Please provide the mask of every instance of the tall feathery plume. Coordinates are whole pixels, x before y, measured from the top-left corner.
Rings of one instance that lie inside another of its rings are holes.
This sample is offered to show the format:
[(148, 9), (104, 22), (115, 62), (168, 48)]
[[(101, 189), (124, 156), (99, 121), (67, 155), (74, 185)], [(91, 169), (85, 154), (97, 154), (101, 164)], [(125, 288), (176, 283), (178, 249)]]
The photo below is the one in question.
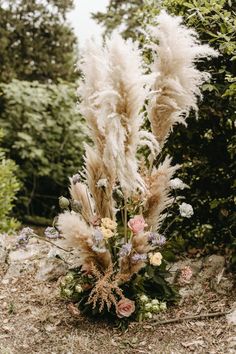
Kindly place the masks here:
[[(96, 214), (102, 218), (107, 217), (114, 219), (114, 211), (115, 207), (114, 202), (112, 195), (113, 191), (112, 189), (115, 179), (112, 170), (108, 170), (104, 167), (104, 163), (98, 153), (91, 147), (87, 145), (86, 148), (86, 169), (87, 181), (89, 189), (93, 197), (96, 207)], [(101, 185), (98, 185), (100, 181)]]
[(200, 86), (210, 77), (209, 73), (201, 72), (195, 67), (195, 63), (204, 57), (208, 58), (217, 56), (217, 52), (207, 45), (201, 45), (198, 39), (197, 33), (192, 29), (186, 28), (182, 23), (181, 17), (172, 17), (163, 10), (157, 18), (158, 26), (149, 26), (153, 44), (151, 46), (155, 54), (154, 62), (151, 68), (156, 77), (152, 88), (153, 92), (152, 97), (149, 102), (148, 111), (151, 124), (152, 130), (160, 145), (163, 146), (171, 130), (176, 123), (181, 123), (186, 124), (185, 121), (191, 109), (197, 111), (197, 99), (201, 97)]
[(142, 268), (146, 266), (147, 256), (148, 252), (152, 249), (148, 241), (148, 237), (147, 233), (140, 233), (138, 234), (134, 234), (132, 237), (131, 242), (132, 248), (130, 254), (129, 254), (125, 256), (120, 259), (120, 269), (119, 276), (120, 282), (124, 281), (125, 282), (132, 278), (133, 275), (139, 272)]
[[(95, 192), (98, 187), (98, 177), (92, 172), (99, 169), (103, 179), (107, 179), (107, 188), (111, 189), (118, 180), (126, 197), (128, 197), (137, 189), (145, 191), (145, 184), (141, 176), (138, 171), (138, 162), (136, 156), (138, 146), (146, 141), (153, 153), (157, 151), (158, 145), (152, 134), (143, 134), (140, 129), (143, 122), (143, 117), (141, 113), (147, 93), (145, 87), (146, 76), (143, 73), (141, 56), (137, 45), (130, 41), (124, 41), (119, 35), (115, 35), (109, 40), (108, 40), (105, 47), (100, 47), (93, 42), (90, 42), (79, 66), (84, 75), (84, 79), (79, 88), (79, 94), (81, 98), (80, 110), (86, 119), (94, 145), (94, 149), (98, 158), (91, 159), (91, 150), (87, 149), (86, 158), (86, 165), (88, 172), (90, 186), (94, 199), (98, 199)], [(100, 196), (99, 204), (106, 203)], [(111, 202), (110, 195), (107, 200), (107, 204)], [(105, 210), (114, 208), (108, 205)], [(94, 167), (92, 160), (97, 163)]]
[(163, 218), (162, 212), (171, 205), (174, 199), (170, 195), (170, 181), (176, 171), (179, 167), (179, 165), (171, 166), (171, 157), (166, 157), (164, 161), (158, 168), (154, 168), (150, 177), (147, 178), (148, 196), (145, 205), (145, 209), (144, 214), (145, 220), (151, 229), (152, 231), (156, 231), (160, 225)]
[(60, 243), (67, 248), (71, 247), (78, 250), (80, 260), (80, 264), (89, 269), (92, 264), (102, 269), (106, 269), (112, 264), (110, 252), (108, 250), (104, 250), (104, 252), (98, 253), (94, 251), (92, 247), (93, 243), (92, 235), (94, 230), (87, 224), (79, 214), (71, 214), (70, 212), (66, 212), (59, 215), (57, 222), (58, 229), (60, 230), (61, 234), (65, 239)]
[(73, 200), (78, 202), (80, 203), (81, 213), (86, 221), (89, 223), (92, 219), (93, 215), (93, 208), (91, 198), (90, 198), (88, 189), (86, 185), (86, 184), (79, 182), (74, 182), (72, 177), (71, 179), (70, 177), (70, 193)]

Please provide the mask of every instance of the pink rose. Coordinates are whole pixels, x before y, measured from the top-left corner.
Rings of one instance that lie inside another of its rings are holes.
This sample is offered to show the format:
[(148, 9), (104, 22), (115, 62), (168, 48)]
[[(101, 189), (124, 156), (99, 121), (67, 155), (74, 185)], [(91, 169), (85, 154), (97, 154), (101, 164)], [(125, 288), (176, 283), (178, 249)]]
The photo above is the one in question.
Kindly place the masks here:
[(129, 220), (128, 225), (129, 227), (133, 232), (135, 234), (142, 232), (147, 225), (143, 217), (144, 216), (138, 215), (133, 218)]
[(135, 310), (135, 302), (128, 299), (126, 298), (124, 298), (120, 300), (117, 305), (117, 316), (120, 318), (125, 317), (129, 317)]

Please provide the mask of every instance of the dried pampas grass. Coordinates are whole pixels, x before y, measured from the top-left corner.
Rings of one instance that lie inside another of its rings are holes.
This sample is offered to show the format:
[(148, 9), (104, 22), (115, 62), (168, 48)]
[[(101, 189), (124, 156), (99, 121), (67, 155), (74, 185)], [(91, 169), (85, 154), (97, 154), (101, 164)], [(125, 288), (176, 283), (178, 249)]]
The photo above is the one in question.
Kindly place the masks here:
[(73, 183), (73, 179), (71, 177), (70, 179), (70, 188), (69, 188), (72, 199), (79, 202), (81, 205), (81, 213), (86, 221), (90, 222), (93, 216), (93, 210), (92, 201), (89, 195), (89, 192), (87, 186), (83, 183), (79, 182)]
[(133, 235), (131, 240), (132, 248), (132, 252), (128, 255), (120, 259), (120, 280), (125, 279), (123, 280), (127, 281), (132, 278), (133, 275), (139, 272), (142, 268), (146, 266), (146, 259), (142, 259), (135, 261), (131, 258), (135, 255), (144, 256), (144, 258), (147, 257), (148, 252), (151, 250), (151, 246), (149, 245), (147, 233), (138, 233), (140, 234), (135, 234)]
[[(115, 178), (113, 169), (107, 169), (98, 153), (92, 148), (90, 146), (86, 146), (86, 160), (85, 158), (86, 166), (86, 174), (88, 186), (91, 193), (95, 202), (96, 215), (101, 218), (108, 217), (114, 220), (115, 218), (115, 206), (114, 201), (112, 195), (113, 187), (115, 183)], [(106, 183), (104, 187), (99, 186), (99, 180), (106, 180)]]
[(169, 207), (172, 203), (173, 199), (170, 195), (170, 181), (176, 171), (179, 167), (179, 165), (171, 166), (171, 157), (166, 157), (164, 161), (158, 168), (159, 169), (154, 168), (152, 172), (150, 177), (147, 178), (148, 194), (144, 208), (144, 216), (145, 220), (152, 231), (156, 231), (160, 225), (163, 218), (162, 214), (165, 209)]
[(157, 18), (158, 26), (150, 26), (149, 29), (152, 39), (152, 49), (156, 55), (151, 69), (155, 76), (155, 80), (152, 88), (153, 92), (148, 107), (149, 119), (151, 123), (152, 130), (162, 147), (176, 122), (186, 124), (185, 121), (191, 109), (197, 111), (197, 98), (201, 97), (200, 86), (210, 77), (209, 73), (201, 72), (196, 68), (195, 63), (204, 57), (208, 58), (217, 56), (217, 52), (207, 45), (201, 45), (198, 39), (198, 35), (193, 29), (189, 29), (183, 25), (181, 17), (172, 17), (163, 10)]
[[(144, 117), (141, 113), (146, 98), (147, 92), (145, 86), (146, 78), (143, 72), (141, 55), (137, 44), (130, 41), (125, 41), (118, 34), (114, 34), (106, 43), (104, 47), (98, 45), (91, 41), (88, 45), (83, 57), (79, 64), (79, 68), (85, 77), (80, 84), (79, 91), (81, 102), (79, 105), (80, 111), (86, 119), (94, 145), (94, 149), (100, 160), (99, 167), (103, 174), (112, 188), (115, 182), (119, 182), (126, 198), (130, 197), (134, 191), (138, 190), (145, 191), (145, 184), (141, 176), (138, 171), (138, 163), (136, 155), (138, 146), (144, 144), (148, 145), (153, 155), (155, 155), (159, 147), (154, 137), (151, 133), (140, 132)], [(91, 151), (87, 151), (87, 169), (90, 169), (89, 175), (92, 175), (90, 171), (98, 169), (90, 162)], [(96, 188), (92, 184), (91, 178), (89, 183), (95, 193)], [(112, 170), (113, 177), (109, 176)], [(109, 209), (113, 209), (112, 205)]]
[(92, 248), (93, 244), (92, 235), (93, 231), (91, 227), (87, 225), (87, 224), (79, 214), (71, 214), (70, 212), (66, 212), (59, 215), (57, 222), (57, 226), (61, 234), (65, 238), (61, 242), (63, 246), (70, 248), (76, 249), (79, 253), (79, 260), (81, 265), (88, 269), (90, 268), (92, 263), (102, 269), (109, 267), (112, 262), (110, 253), (107, 249), (104, 253), (98, 253), (94, 252)]

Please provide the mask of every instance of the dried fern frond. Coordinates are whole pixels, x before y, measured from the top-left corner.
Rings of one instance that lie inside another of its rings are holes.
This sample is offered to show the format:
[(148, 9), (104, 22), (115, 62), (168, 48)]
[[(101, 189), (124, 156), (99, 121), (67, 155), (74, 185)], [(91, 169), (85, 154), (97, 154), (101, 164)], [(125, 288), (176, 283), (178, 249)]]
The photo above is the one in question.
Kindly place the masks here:
[(162, 11), (156, 20), (158, 24), (156, 27), (152, 26), (149, 27), (153, 43), (151, 47), (156, 55), (154, 62), (151, 68), (152, 72), (157, 75), (152, 88), (153, 92), (152, 97), (149, 102), (148, 111), (153, 133), (157, 138), (161, 146), (164, 144), (171, 130), (176, 123), (181, 123), (186, 124), (185, 121), (191, 109), (197, 111), (197, 99), (201, 97), (200, 86), (210, 77), (209, 73), (201, 72), (196, 68), (195, 63), (204, 57), (208, 58), (217, 56), (217, 52), (207, 45), (201, 45), (198, 39), (198, 35), (195, 31), (184, 26), (181, 17), (173, 17)]
[(65, 240), (61, 241), (62, 245), (68, 248), (72, 247), (72, 248), (77, 250), (79, 255), (79, 263), (84, 266), (89, 268), (91, 263), (95, 264), (102, 269), (107, 269), (112, 262), (110, 253), (107, 249), (104, 253), (98, 253), (93, 250), (93, 240), (92, 238), (93, 230), (82, 218), (79, 214), (71, 214), (70, 212), (66, 212), (59, 215), (57, 222), (58, 229), (60, 230), (61, 234)]
[(148, 190), (148, 194), (144, 208), (144, 217), (151, 230), (156, 231), (160, 225), (162, 219), (161, 215), (165, 209), (169, 207), (172, 203), (173, 199), (170, 195), (170, 181), (176, 171), (179, 167), (179, 165), (171, 166), (171, 158), (167, 156), (164, 162), (157, 168), (159, 169), (154, 168), (151, 175), (147, 180)]
[[(105, 272), (101, 272), (93, 263), (91, 266), (91, 270), (90, 274), (95, 278), (95, 284), (93, 288), (90, 293), (87, 303), (93, 305), (93, 309), (99, 305), (99, 313), (103, 310), (106, 304), (108, 312), (113, 304), (117, 308), (118, 301), (121, 299), (125, 299), (122, 291), (117, 284), (117, 280), (114, 277), (113, 267), (111, 264)], [(117, 301), (117, 297), (121, 298)]]

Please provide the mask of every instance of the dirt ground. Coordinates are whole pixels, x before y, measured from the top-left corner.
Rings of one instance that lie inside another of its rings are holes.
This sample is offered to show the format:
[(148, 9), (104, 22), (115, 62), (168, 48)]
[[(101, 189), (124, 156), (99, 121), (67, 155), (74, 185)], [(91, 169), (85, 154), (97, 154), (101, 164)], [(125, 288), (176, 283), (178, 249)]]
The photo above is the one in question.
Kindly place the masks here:
[[(106, 354), (111, 353), (116, 354), (127, 353), (131, 354), (140, 353), (167, 354), (196, 353), (212, 354), (216, 353), (225, 354), (236, 353), (236, 327), (227, 323), (226, 316), (217, 317), (200, 320), (191, 320), (179, 323), (173, 323), (162, 325), (157, 324), (152, 320), (142, 323), (131, 323), (128, 329), (124, 332), (110, 324), (92, 321), (83, 317), (74, 318), (67, 308), (67, 304), (59, 297), (58, 282), (40, 282), (36, 280), (34, 274), (26, 273), (17, 278), (7, 281), (2, 281), (0, 285), (0, 354), (31, 354), (35, 353), (46, 354), (85, 354), (93, 353)], [(207, 286), (201, 294), (185, 297), (179, 305), (168, 309), (167, 313), (160, 315), (165, 319), (209, 312), (227, 311), (235, 300), (233, 291), (223, 295), (213, 291)], [(2, 280), (5, 271), (3, 266), (0, 272)]]

